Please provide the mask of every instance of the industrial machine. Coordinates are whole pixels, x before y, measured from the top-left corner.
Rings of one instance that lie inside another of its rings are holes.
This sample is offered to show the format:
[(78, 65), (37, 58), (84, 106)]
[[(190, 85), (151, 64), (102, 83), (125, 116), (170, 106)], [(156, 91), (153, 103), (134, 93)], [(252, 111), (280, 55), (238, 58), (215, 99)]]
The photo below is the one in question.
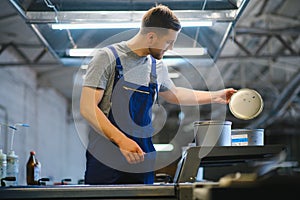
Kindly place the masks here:
[(239, 181), (241, 187), (245, 182), (253, 185), (258, 182), (260, 177), (264, 177), (276, 169), (285, 160), (286, 148), (281, 145), (266, 145), (264, 146), (228, 146), (202, 147), (198, 146), (189, 148), (178, 163), (177, 169), (172, 183), (159, 183), (151, 185), (137, 185), (133, 184), (127, 185), (58, 185), (49, 186), (47, 185), (35, 186), (13, 186), (0, 188), (0, 199), (80, 199), (170, 199), (208, 199), (212, 196), (207, 196), (210, 192), (223, 190), (231, 188), (233, 184), (224, 184), (222, 178), (232, 174), (251, 174), (255, 176), (247, 176), (248, 179), (241, 179), (235, 178), (231, 183)]

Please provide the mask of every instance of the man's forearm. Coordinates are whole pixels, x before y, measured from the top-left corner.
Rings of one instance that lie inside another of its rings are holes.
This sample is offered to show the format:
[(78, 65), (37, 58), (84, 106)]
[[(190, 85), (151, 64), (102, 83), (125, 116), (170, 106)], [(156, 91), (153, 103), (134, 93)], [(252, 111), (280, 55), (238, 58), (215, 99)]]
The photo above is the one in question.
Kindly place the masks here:
[(175, 88), (171, 90), (173, 91), (168, 91), (173, 94), (171, 95), (165, 95), (168, 102), (183, 105), (195, 105), (208, 104), (212, 102), (212, 93), (208, 91), (199, 91), (186, 88), (178, 87)]
[(232, 88), (222, 89), (224, 90), (210, 91), (206, 91), (196, 90), (185, 88), (180, 87), (176, 87), (171, 90), (164, 92), (160, 93), (162, 97), (166, 99), (168, 102), (183, 105), (198, 105), (216, 103), (225, 104), (229, 102), (230, 98), (236, 91), (236, 90)]

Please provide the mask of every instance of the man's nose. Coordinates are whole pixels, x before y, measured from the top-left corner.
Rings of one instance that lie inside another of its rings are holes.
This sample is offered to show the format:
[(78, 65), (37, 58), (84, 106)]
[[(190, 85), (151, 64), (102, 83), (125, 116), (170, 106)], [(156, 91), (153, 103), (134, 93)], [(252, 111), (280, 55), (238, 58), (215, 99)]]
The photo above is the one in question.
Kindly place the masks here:
[(173, 50), (174, 44), (173, 43), (169, 45), (167, 49), (168, 50)]

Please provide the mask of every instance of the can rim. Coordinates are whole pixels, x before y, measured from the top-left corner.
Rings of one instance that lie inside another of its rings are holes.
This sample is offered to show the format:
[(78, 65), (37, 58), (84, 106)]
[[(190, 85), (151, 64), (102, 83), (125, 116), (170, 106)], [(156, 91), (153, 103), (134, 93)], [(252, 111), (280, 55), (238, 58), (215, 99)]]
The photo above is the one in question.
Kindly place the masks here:
[(215, 120), (199, 120), (201, 121), (196, 121), (194, 122), (194, 126), (199, 125), (231, 125), (232, 123), (231, 121), (227, 121)]
[(245, 129), (230, 129), (233, 131), (262, 131), (265, 129), (261, 128), (252, 129), (248, 128), (243, 128)]

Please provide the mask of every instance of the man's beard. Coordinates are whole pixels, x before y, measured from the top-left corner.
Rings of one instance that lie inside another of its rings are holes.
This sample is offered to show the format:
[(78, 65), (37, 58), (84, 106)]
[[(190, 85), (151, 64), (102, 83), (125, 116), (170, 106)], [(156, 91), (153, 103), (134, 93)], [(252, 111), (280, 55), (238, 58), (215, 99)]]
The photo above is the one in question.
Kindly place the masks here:
[(149, 51), (151, 56), (154, 57), (154, 58), (159, 60), (162, 59), (163, 55), (163, 53), (162, 55), (160, 50), (158, 53), (154, 51), (154, 48), (148, 48)]

